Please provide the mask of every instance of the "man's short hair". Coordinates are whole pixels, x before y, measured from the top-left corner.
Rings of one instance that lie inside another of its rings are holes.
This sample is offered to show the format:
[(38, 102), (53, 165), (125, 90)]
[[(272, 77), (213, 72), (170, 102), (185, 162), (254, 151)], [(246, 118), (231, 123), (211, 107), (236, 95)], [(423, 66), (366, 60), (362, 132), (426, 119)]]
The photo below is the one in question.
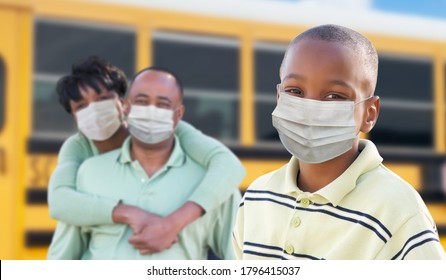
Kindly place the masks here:
[(364, 62), (364, 66), (368, 68), (372, 82), (372, 87), (375, 89), (378, 72), (378, 55), (376, 50), (372, 43), (363, 35), (351, 29), (337, 25), (327, 24), (329, 25), (321, 25), (307, 30), (295, 37), (291, 42), (285, 54), (284, 61), (287, 55), (287, 54), (292, 47), (303, 39), (312, 39), (338, 43), (352, 50), (359, 55)]
[(136, 73), (131, 80), (129, 88), (130, 88), (136, 78), (141, 74), (148, 71), (155, 71), (162, 72), (166, 73), (170, 75), (174, 78), (176, 84), (179, 90), (181, 99), (183, 99), (184, 91), (183, 93), (184, 90), (182, 82), (176, 73), (169, 69), (164, 67), (156, 66), (152, 66), (145, 68)]
[(91, 56), (86, 59), (72, 66), (71, 73), (59, 79), (57, 83), (56, 90), (60, 103), (68, 113), (71, 113), (70, 100), (77, 101), (82, 99), (79, 89), (82, 88), (90, 87), (100, 94), (100, 85), (104, 86), (107, 90), (114, 90), (120, 97), (124, 97), (127, 89), (127, 78), (123, 71), (106, 60), (98, 56)]

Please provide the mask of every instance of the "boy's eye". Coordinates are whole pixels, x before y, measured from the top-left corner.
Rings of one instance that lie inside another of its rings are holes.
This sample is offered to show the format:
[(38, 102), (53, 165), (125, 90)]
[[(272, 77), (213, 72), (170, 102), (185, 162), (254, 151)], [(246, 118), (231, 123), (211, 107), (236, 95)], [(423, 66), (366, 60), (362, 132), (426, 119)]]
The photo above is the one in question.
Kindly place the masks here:
[(303, 94), (304, 94), (302, 90), (298, 88), (286, 88), (284, 91), (289, 94), (292, 95), (299, 96), (303, 96)]
[(337, 93), (331, 93), (329, 94), (324, 98), (328, 100), (333, 100), (342, 101), (348, 99), (345, 96)]

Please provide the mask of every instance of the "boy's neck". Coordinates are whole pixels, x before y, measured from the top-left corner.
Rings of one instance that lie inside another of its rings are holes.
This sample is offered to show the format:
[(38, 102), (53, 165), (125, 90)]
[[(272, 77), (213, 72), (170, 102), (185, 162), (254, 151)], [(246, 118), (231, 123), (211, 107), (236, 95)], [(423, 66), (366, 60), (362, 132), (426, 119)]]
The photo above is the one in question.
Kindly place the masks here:
[(93, 141), (94, 144), (98, 150), (101, 154), (104, 153), (120, 148), (125, 140), (129, 135), (128, 129), (121, 125), (115, 133), (108, 139), (104, 141)]
[(349, 167), (355, 160), (359, 154), (359, 149), (358, 147), (359, 139), (354, 142), (352, 149), (341, 155), (331, 160), (322, 163), (316, 164), (311, 164), (299, 161), (299, 172), (296, 179), (297, 186), (303, 191), (313, 193), (321, 189), (333, 181), (346, 171)]

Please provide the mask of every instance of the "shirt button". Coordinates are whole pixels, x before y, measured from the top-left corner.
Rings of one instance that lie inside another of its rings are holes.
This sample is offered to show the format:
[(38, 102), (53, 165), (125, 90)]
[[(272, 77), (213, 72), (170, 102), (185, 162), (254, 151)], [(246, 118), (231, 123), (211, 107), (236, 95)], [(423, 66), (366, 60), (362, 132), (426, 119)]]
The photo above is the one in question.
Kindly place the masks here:
[(146, 180), (143, 178), (141, 179), (141, 183), (145, 183)]
[(294, 252), (294, 247), (290, 244), (286, 244), (285, 249), (286, 253), (292, 255)]
[(294, 217), (291, 222), (292, 226), (295, 228), (297, 228), (301, 223), (301, 221), (299, 217)]
[(300, 203), (302, 203), (300, 204), (304, 207), (308, 207), (310, 204), (310, 200), (307, 198), (303, 198)]

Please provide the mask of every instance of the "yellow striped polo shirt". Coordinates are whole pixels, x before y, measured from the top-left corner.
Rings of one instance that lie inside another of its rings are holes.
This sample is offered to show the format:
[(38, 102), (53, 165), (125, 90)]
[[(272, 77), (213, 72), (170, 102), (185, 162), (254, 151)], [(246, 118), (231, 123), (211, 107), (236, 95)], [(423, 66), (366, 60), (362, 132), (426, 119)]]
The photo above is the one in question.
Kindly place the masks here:
[(367, 140), (360, 140), (359, 147), (361, 151), (357, 158), (344, 173), (319, 191), (312, 193), (301, 191), (295, 183), (299, 169), (298, 160), (293, 157), (288, 164), (277, 170), (259, 177), (248, 188), (240, 204), (233, 234), (233, 246), (238, 259), (309, 259), (346, 260), (361, 259), (365, 260), (376, 259), (445, 259), (445, 253), (440, 243), (435, 224), (423, 201), (414, 188), (383, 165), (382, 159), (373, 143)]

